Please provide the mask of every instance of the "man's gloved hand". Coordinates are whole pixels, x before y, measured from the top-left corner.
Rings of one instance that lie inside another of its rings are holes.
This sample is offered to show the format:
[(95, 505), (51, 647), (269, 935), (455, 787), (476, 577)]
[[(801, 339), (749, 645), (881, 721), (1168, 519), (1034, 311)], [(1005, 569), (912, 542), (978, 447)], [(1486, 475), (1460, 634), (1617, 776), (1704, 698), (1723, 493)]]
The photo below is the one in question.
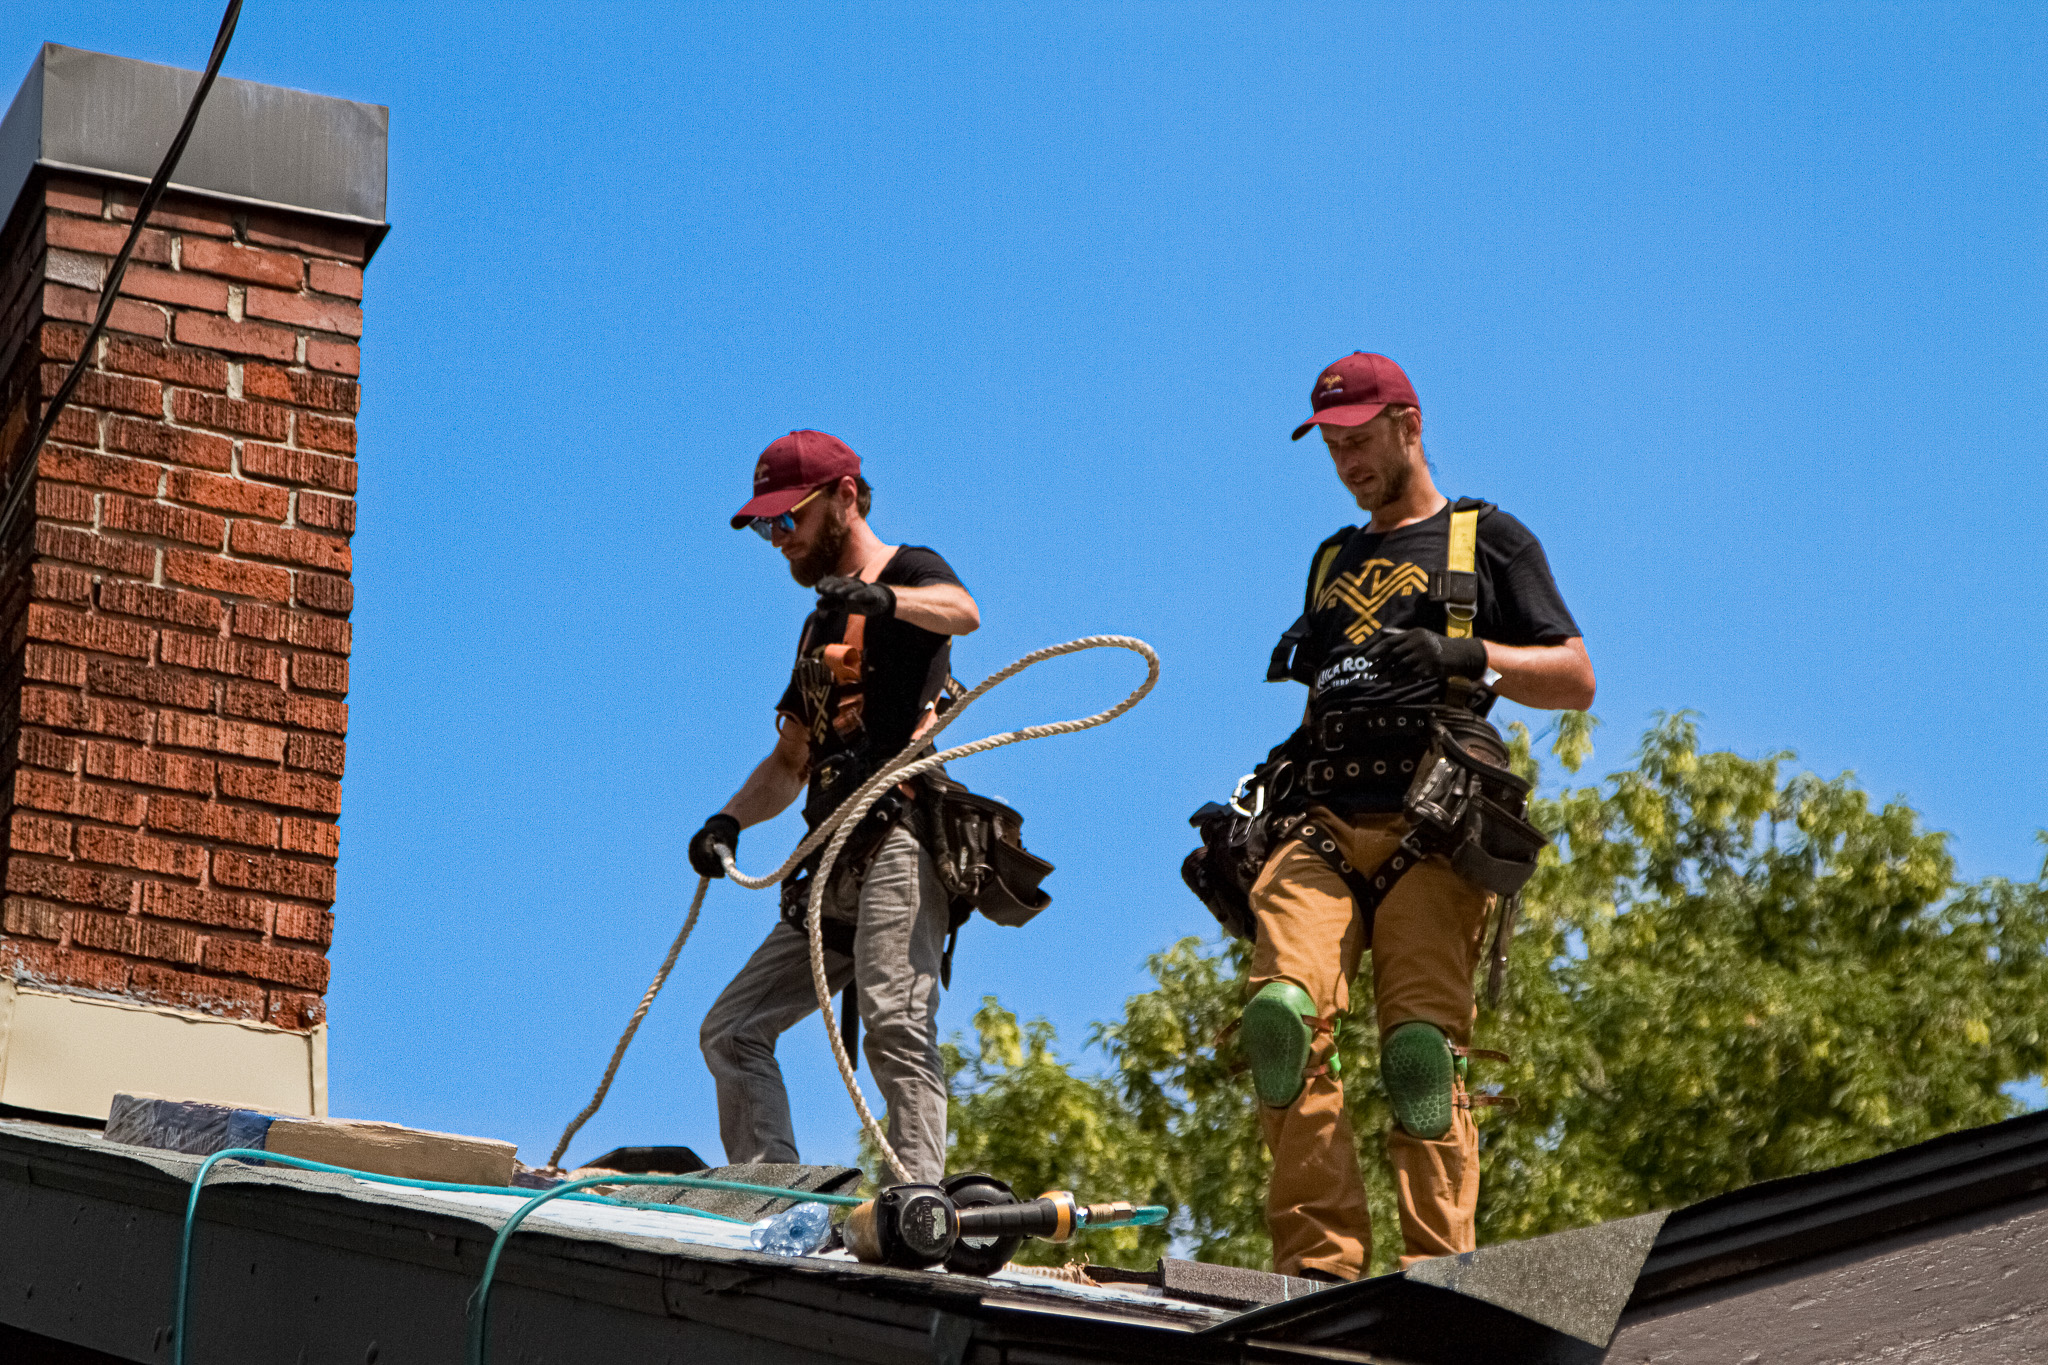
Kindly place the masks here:
[(1484, 675), (1488, 667), (1485, 643), (1472, 637), (1454, 639), (1427, 629), (1388, 629), (1382, 632), (1368, 653), (1394, 677), (1436, 680), (1457, 676), (1478, 679)]
[(712, 816), (691, 840), (688, 847), (688, 858), (693, 869), (703, 876), (722, 877), (727, 874), (713, 845), (721, 845), (735, 853), (741, 828), (739, 822), (728, 814), (720, 813)]
[(877, 618), (892, 616), (897, 605), (893, 589), (878, 583), (868, 583), (854, 577), (832, 576), (820, 580), (817, 586), (819, 608), (830, 610), (839, 610)]

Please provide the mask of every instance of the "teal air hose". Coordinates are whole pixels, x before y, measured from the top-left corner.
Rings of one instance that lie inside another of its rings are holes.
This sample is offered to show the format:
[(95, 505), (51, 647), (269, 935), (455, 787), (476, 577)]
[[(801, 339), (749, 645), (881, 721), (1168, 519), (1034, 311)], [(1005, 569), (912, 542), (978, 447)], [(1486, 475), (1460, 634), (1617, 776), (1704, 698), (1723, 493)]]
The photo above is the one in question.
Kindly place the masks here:
[[(471, 1339), (471, 1360), (482, 1361), (482, 1319), (498, 1257), (509, 1234), (538, 1206), (558, 1197), (653, 1211), (669, 1211), (744, 1226), (742, 1220), (675, 1206), (633, 1203), (577, 1192), (590, 1185), (667, 1185), (758, 1194), (780, 1198), (853, 1206), (861, 1202), (858, 1198), (689, 1176), (610, 1175), (569, 1182), (528, 1199), (514, 1214), (499, 1233), (488, 1258), (484, 1277), (471, 1301), (475, 1308)], [(205, 1182), (216, 1163), (229, 1158), (258, 1163), (267, 1162), (303, 1170), (345, 1175), (373, 1182), (431, 1191), (521, 1196), (531, 1192), (522, 1188), (420, 1180), (353, 1169), (256, 1149), (230, 1148), (209, 1155), (196, 1173), (184, 1218), (180, 1248), (172, 1340), (172, 1365), (187, 1365), (185, 1348), (189, 1313), (191, 1255), (199, 1198)]]

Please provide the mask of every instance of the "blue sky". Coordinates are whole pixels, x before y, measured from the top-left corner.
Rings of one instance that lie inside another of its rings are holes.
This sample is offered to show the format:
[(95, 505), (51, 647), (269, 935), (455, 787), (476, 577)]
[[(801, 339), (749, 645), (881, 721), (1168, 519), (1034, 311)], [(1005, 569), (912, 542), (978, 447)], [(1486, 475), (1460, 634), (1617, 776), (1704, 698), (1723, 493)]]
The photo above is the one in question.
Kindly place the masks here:
[[(251, 0), (227, 74), (391, 106), (390, 235), (367, 275), (353, 706), (331, 1007), (335, 1112), (515, 1139), (535, 1162), (589, 1094), (693, 887), (682, 844), (762, 754), (806, 599), (760, 542), (725, 528), (762, 445), (800, 424), (836, 432), (866, 457), (883, 538), (938, 547), (978, 594), (987, 624), (955, 652), (969, 682), (1038, 645), (1099, 631), (1140, 634), (1166, 659), (1160, 690), (1115, 727), (972, 760), (957, 776), (1024, 809), (1031, 845), (1056, 863), (1054, 907), (1026, 930), (967, 930), (943, 1022), (963, 1028), (982, 993), (1055, 1021), (1071, 1048), (1145, 982), (1143, 956), (1211, 923), (1176, 878), (1191, 808), (1222, 791), (1290, 728), (1301, 698), (1260, 678), (1317, 540), (1355, 517), (1316, 443), (1288, 444), (1318, 369), (1353, 348), (1394, 355), (1416, 382), (1441, 486), (1501, 503), (1540, 534), (1600, 673), (1598, 773), (1622, 765), (1657, 711), (1696, 708), (1707, 744), (1857, 776), (1948, 832), (1965, 875), (2035, 875), (2048, 788), (2036, 677), (2043, 666), (2044, 369), (2048, 15), (2035, 6), (1257, 6), (282, 5)], [(577, 1157), (623, 1142), (683, 1142), (718, 1160), (716, 1113), (694, 1037), (704, 1009), (773, 920), (772, 897), (721, 886)], [(218, 4), (78, 2), (7, 6), (0, 55), (17, 80), (43, 40), (198, 67)], [(1128, 655), (1052, 662), (988, 700), (956, 735), (1087, 713), (1123, 694), (1140, 672)], [(848, 1158), (855, 1124), (813, 1019), (783, 1044), (806, 1158)], [(801, 832), (793, 817), (744, 838), (742, 864), (766, 871)]]

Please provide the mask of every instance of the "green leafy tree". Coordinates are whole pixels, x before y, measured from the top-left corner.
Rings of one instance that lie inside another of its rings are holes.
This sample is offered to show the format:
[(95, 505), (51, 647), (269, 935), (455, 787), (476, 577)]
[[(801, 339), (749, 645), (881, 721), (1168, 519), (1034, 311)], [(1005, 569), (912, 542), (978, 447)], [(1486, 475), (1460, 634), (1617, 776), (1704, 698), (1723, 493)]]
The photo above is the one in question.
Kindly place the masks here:
[[(1790, 754), (1757, 759), (1700, 750), (1694, 721), (1679, 714), (1648, 731), (1632, 768), (1532, 804), (1533, 819), (1555, 837), (1526, 893), (1501, 1002), (1483, 1013), (1476, 1043), (1512, 1054), (1506, 1067), (1475, 1066), (1474, 1086), (1516, 1096), (1518, 1110), (1482, 1109), (1481, 1241), (1512, 1239), (1695, 1201), (1750, 1183), (1842, 1163), (2018, 1112), (2001, 1086), (2048, 1070), (2048, 879), (1957, 884), (1945, 840), (1900, 802), (1876, 808), (1850, 777), (1783, 776)], [(1075, 1075), (1043, 1020), (1022, 1027), (991, 998), (976, 1017), (978, 1048), (949, 1047), (953, 1140), (949, 1169), (989, 1169), (1030, 1193), (1057, 1186), (1091, 1196), (1139, 1196), (1176, 1209), (1171, 1227), (1091, 1238), (1086, 1255), (1100, 1261), (1147, 1265), (1171, 1239), (1205, 1261), (1256, 1266), (1269, 1260), (1262, 1210), (1268, 1166), (1249, 1089), (1215, 1039), (1241, 1007), (1248, 958), (1243, 945), (1185, 939), (1148, 960), (1156, 984), (1090, 1036), (1111, 1062), (1105, 1075)], [(1369, 972), (1359, 975), (1339, 1038), (1347, 1096), (1373, 1202), (1376, 1272), (1395, 1265), (1399, 1241), (1382, 1139), (1390, 1120), (1378, 1081)], [(1590, 752), (1591, 718), (1565, 714), (1551, 751), (1572, 772)], [(1534, 776), (1527, 732), (1516, 733), (1515, 763)]]

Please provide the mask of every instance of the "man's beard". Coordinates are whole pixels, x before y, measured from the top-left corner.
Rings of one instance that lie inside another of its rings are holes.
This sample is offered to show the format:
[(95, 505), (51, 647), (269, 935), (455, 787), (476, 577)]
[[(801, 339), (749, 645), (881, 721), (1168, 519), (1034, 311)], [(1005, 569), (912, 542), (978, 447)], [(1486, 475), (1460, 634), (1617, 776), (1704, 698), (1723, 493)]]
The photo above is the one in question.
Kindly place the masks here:
[(1375, 512), (1404, 496), (1410, 484), (1412, 475), (1411, 467), (1405, 461), (1385, 474), (1369, 496), (1364, 494), (1356, 495), (1355, 500), (1363, 511)]
[(843, 520), (835, 516), (829, 516), (820, 527), (816, 539), (808, 550), (789, 562), (793, 579), (802, 587), (811, 588), (824, 578), (836, 573), (850, 536), (850, 530)]

